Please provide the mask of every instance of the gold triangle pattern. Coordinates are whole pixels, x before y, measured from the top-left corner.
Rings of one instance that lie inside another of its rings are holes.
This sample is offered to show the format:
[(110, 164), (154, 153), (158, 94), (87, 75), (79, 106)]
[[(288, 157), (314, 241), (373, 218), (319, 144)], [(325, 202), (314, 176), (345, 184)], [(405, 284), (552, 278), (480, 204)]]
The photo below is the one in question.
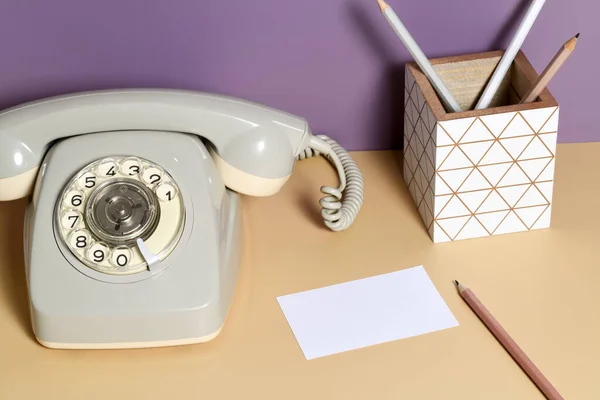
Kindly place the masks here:
[(480, 223), (484, 226), (487, 232), (491, 235), (505, 218), (509, 211), (510, 210), (502, 210), (498, 211), (477, 214), (476, 217)]
[(487, 197), (490, 195), (491, 189), (481, 190), (471, 192), (467, 192), (457, 195), (468, 208), (474, 214), (476, 211)]
[(452, 139), (457, 144), (463, 136), (476, 120), (475, 118), (464, 118), (441, 122), (440, 125)]
[(467, 222), (456, 236), (454, 240), (477, 238), (475, 237), (487, 236), (487, 232), (486, 230), (475, 216), (473, 216)]
[(519, 112), (515, 116), (502, 132), (499, 138), (517, 137), (522, 136), (533, 135), (534, 132), (526, 121)]
[(494, 142), (485, 141), (483, 142), (478, 142), (468, 143), (460, 145), (460, 148), (469, 160), (473, 165), (479, 165), (483, 157), (490, 149)]
[(478, 166), (478, 168), (480, 171), (489, 182), (493, 186), (497, 186), (498, 183), (504, 176), (513, 164), (514, 163), (498, 163), (500, 164)]
[(433, 232), (434, 228), (433, 219), (435, 203), (435, 195), (433, 185), (435, 180), (436, 162), (436, 136), (437, 122), (422, 93), (410, 71), (407, 69), (405, 73), (404, 104), (405, 108), (404, 123), (404, 152), (403, 177), (412, 198), (427, 229)]
[(463, 144), (464, 143), (478, 142), (490, 140), (494, 140), (494, 137), (487, 127), (483, 124), (479, 118), (477, 118), (462, 137), (460, 138), (459, 143)]
[(553, 113), (552, 115), (545, 123), (538, 133), (548, 133), (557, 132), (558, 128), (558, 114), (559, 116), (558, 108), (556, 108)]
[(558, 120), (558, 107), (549, 107), (475, 117), (461, 118), (437, 121), (420, 88), (409, 69), (406, 69), (404, 96), (404, 150), (403, 179), (429, 234), (435, 243), (545, 228), (550, 225)]

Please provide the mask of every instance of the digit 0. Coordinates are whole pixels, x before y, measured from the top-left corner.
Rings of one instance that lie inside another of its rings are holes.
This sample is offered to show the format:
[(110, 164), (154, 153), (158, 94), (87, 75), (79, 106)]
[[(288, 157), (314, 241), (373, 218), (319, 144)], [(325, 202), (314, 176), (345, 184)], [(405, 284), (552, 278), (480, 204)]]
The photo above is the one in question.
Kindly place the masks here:
[(116, 267), (126, 267), (130, 260), (131, 254), (129, 249), (125, 247), (121, 247), (114, 250), (111, 256), (111, 260), (112, 264)]
[(125, 254), (121, 254), (117, 256), (116, 261), (117, 265), (121, 266), (122, 267), (126, 265), (127, 265), (128, 260), (126, 255)]

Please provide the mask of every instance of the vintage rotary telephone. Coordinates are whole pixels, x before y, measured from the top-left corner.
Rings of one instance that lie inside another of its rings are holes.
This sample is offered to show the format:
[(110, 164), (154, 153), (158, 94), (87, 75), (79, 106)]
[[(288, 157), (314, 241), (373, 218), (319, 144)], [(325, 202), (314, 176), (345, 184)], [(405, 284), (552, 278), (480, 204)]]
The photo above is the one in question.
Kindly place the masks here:
[(322, 213), (326, 226), (335, 231), (346, 229), (356, 217), (363, 199), (362, 177), (354, 162), (342, 148), (326, 136), (313, 136), (305, 120), (281, 111), (232, 97), (189, 91), (153, 89), (134, 89), (84, 92), (49, 98), (17, 106), (0, 113), (0, 202), (33, 195), (26, 211), (24, 235), (26, 273), (33, 330), (39, 342), (51, 348), (133, 348), (197, 343), (213, 339), (221, 330), (232, 301), (241, 255), (240, 195), (265, 196), (276, 194), (291, 175), (296, 160), (323, 153), (336, 167), (341, 178), (339, 188), (323, 187)]

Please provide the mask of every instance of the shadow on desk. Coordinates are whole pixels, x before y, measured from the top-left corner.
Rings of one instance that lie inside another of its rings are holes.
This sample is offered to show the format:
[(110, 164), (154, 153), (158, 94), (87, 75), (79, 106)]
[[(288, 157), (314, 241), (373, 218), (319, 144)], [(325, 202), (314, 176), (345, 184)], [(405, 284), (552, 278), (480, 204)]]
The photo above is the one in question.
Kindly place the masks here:
[(4, 205), (0, 210), (0, 241), (2, 249), (0, 253), (0, 298), (4, 298), (3, 302), (8, 308), (9, 315), (13, 316), (23, 330), (31, 339), (36, 340), (31, 329), (25, 273), (24, 264), (23, 237), (23, 229), (24, 215), (28, 199), (21, 199)]

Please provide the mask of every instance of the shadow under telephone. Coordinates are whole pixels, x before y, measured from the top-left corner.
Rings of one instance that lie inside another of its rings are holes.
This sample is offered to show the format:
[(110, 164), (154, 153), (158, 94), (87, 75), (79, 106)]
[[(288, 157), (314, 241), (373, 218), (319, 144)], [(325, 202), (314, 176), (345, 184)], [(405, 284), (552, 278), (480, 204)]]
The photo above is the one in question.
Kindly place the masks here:
[(241, 99), (199, 92), (155, 89), (136, 89), (86, 92), (49, 98), (17, 106), (0, 113), (0, 202), (31, 196), (25, 217), (24, 240), (25, 264), (32, 323), (36, 338), (42, 345), (53, 348), (132, 348), (198, 343), (214, 338), (220, 332), (232, 301), (241, 257), (240, 195), (267, 196), (278, 192), (291, 175), (296, 160), (322, 154), (336, 166), (340, 179), (339, 187), (322, 187), (322, 216), (326, 225), (335, 232), (349, 227), (358, 213), (363, 200), (362, 175), (353, 160), (336, 142), (322, 135), (313, 136), (305, 119)]

